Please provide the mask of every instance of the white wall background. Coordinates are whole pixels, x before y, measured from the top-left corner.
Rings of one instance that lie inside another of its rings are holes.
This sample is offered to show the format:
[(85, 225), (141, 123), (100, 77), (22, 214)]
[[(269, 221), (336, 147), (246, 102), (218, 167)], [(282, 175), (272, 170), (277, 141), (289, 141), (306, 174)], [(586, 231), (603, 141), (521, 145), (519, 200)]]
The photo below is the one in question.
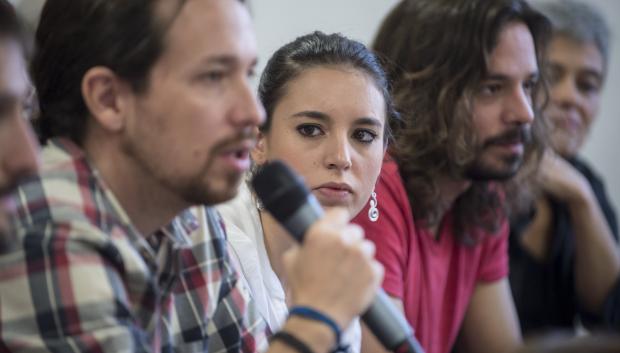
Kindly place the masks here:
[[(340, 32), (347, 36), (367, 44), (371, 41), (382, 19), (399, 0), (314, 0), (310, 1), (294, 0), (250, 0), (258, 39), (261, 68), (270, 56), (278, 47), (300, 35), (316, 30), (327, 32)], [(609, 68), (609, 74), (603, 96), (601, 112), (584, 149), (584, 156), (591, 162), (604, 178), (613, 203), (620, 213), (620, 24), (617, 20), (620, 15), (620, 0), (584, 0), (600, 9), (606, 16), (613, 32), (611, 58)], [(28, 18), (32, 19), (43, 0), (11, 0), (25, 12)]]

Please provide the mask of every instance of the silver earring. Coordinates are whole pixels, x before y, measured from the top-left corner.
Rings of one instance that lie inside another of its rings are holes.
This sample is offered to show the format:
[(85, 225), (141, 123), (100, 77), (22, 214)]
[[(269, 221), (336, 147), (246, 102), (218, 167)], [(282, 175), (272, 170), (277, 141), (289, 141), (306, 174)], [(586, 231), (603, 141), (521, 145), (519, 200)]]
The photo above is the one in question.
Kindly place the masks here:
[(264, 207), (261, 201), (257, 198), (256, 197), (255, 204), (255, 205), (258, 211), (263, 211), (264, 209)]
[(376, 195), (374, 191), (371, 193), (371, 197), (369, 202), (370, 204), (368, 214), (369, 219), (371, 222), (375, 222), (378, 220), (379, 216), (379, 211), (377, 207), (378, 203)]

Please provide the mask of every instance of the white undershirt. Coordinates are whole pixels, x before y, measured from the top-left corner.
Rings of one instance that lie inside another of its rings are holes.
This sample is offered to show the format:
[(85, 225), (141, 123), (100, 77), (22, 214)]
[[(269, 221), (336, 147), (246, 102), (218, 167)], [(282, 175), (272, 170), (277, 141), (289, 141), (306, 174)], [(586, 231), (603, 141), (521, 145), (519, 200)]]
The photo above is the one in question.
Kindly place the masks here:
[[(238, 195), (232, 200), (216, 207), (221, 214), (224, 220), (231, 252), (241, 266), (241, 273), (250, 288), (251, 293), (259, 311), (269, 326), (272, 332), (278, 331), (284, 322), (288, 313), (285, 292), (279, 279), (273, 270), (265, 246), (262, 226), (256, 204), (245, 181), (239, 189)], [(352, 352), (356, 353), (360, 352), (361, 340), (361, 330), (359, 319), (355, 319), (350, 326), (344, 333), (343, 341), (351, 346)]]

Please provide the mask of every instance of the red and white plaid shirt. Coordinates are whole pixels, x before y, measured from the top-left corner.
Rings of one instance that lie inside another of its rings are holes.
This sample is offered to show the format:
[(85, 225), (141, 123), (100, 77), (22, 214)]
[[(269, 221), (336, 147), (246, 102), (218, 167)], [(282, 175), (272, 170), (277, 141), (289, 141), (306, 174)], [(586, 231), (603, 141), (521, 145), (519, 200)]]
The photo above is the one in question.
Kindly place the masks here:
[(266, 349), (268, 331), (259, 314), (250, 303), (250, 295), (230, 261), (226, 246), (226, 238), (221, 219), (215, 211), (204, 206), (182, 212), (170, 225), (145, 238), (135, 229), (124, 211), (79, 147), (64, 138), (50, 141), (43, 151), (40, 176), (22, 183), (17, 193), (18, 213), (15, 230), (19, 244), (13, 252), (0, 254), (0, 351), (58, 352), (251, 352)]

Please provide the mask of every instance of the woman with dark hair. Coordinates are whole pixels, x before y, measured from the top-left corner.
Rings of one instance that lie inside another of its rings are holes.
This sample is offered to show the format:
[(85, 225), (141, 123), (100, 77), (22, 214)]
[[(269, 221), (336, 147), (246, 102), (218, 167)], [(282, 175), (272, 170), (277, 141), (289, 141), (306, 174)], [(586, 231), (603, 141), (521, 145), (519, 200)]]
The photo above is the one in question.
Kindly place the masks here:
[(552, 126), (550, 137), (551, 147), (542, 160), (538, 185), (542, 190), (542, 194), (527, 212), (514, 219), (511, 225), (510, 278), (513, 294), (524, 334), (535, 334), (547, 330), (574, 330), (577, 318), (590, 327), (602, 326), (620, 329), (620, 256), (617, 245), (618, 226), (615, 212), (607, 196), (603, 181), (579, 153), (597, 116), (609, 61), (609, 30), (604, 18), (597, 10), (584, 2), (570, 1), (543, 2), (536, 7), (551, 20), (553, 35), (547, 51), (550, 82), (550, 100), (545, 112)]
[[(447, 353), (455, 347), (468, 352), (511, 352), (520, 344), (521, 336), (508, 281), (508, 204), (528, 194), (521, 188), (514, 194), (512, 184), (518, 184), (517, 171), (526, 178), (535, 167), (542, 151), (543, 124), (540, 118), (540, 93), (543, 88), (539, 70), (543, 61), (542, 52), (549, 34), (548, 20), (522, 0), (402, 0), (388, 15), (381, 25), (373, 44), (378, 56), (384, 60), (394, 88), (393, 96), (396, 107), (402, 115), (403, 123), (394, 129), (395, 141), (384, 164), (376, 186), (377, 208), (382, 217), (376, 222), (369, 222), (363, 215), (355, 219), (376, 246), (376, 257), (385, 267), (383, 287), (403, 311), (427, 353)], [(372, 343), (363, 342), (363, 348), (373, 351)]]
[[(391, 103), (385, 75), (373, 54), (362, 44), (337, 34), (326, 35), (319, 31), (299, 38), (279, 49), (268, 62), (259, 84), (259, 96), (266, 110), (267, 120), (260, 129), (257, 145), (251, 153), (256, 169), (269, 160), (282, 159), (301, 175), (322, 206), (326, 208), (336, 207), (345, 209), (350, 220), (370, 201), (371, 206), (375, 202), (373, 191), (390, 135), (389, 120), (397, 117)], [(248, 185), (244, 183), (237, 197), (232, 201), (218, 208), (226, 222), (231, 247), (241, 265), (242, 273), (248, 283), (258, 309), (273, 331), (278, 329), (287, 315), (287, 282), (283, 267), (283, 256), (286, 251), (296, 246), (294, 241), (256, 201)], [(360, 322), (355, 322), (346, 333), (343, 341), (356, 353), (360, 350)], [(374, 220), (377, 215), (374, 208), (367, 216)], [(356, 281), (355, 275), (351, 274), (351, 280)]]

